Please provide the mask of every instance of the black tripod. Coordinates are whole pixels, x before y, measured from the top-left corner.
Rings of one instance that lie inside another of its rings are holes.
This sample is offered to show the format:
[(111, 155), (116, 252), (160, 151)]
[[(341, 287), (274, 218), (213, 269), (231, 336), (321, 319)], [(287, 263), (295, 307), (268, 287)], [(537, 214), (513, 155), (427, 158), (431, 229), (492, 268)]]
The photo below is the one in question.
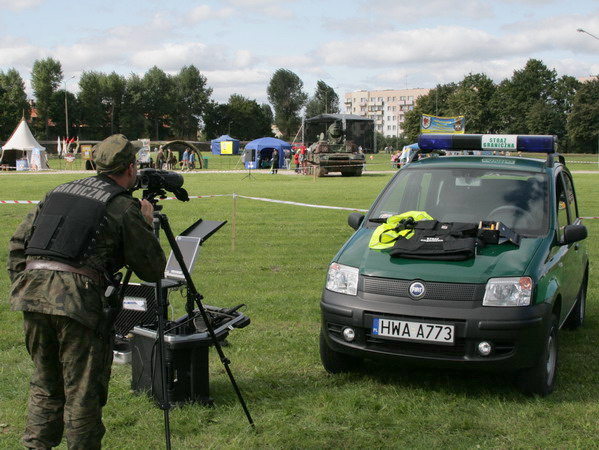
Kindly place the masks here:
[[(187, 318), (191, 319), (194, 315), (194, 302), (196, 303), (201, 316), (212, 342), (216, 349), (220, 359), (223, 364), (250, 425), (254, 427), (254, 423), (240, 390), (229, 367), (230, 361), (225, 355), (219, 340), (216, 335), (210, 319), (201, 301), (203, 297), (196, 289), (169, 223), (168, 218), (165, 214), (160, 213), (161, 206), (156, 205), (156, 201), (153, 201), (155, 209), (154, 216), (154, 231), (158, 237), (160, 229), (164, 231), (170, 246), (184, 276), (187, 286), (188, 293), (186, 306)], [(160, 363), (162, 398), (159, 404), (164, 413), (166, 448), (170, 450), (170, 426), (169, 415), (170, 403), (168, 390), (165, 346), (164, 342), (165, 336), (165, 321), (167, 316), (168, 306), (167, 300), (164, 296), (161, 281), (157, 281), (155, 287), (157, 318), (158, 355)]]
[(255, 178), (252, 174), (252, 170), (251, 166), (252, 165), (248, 166), (248, 171), (247, 175), (246, 175), (241, 179), (243, 180), (247, 178), (251, 180)]

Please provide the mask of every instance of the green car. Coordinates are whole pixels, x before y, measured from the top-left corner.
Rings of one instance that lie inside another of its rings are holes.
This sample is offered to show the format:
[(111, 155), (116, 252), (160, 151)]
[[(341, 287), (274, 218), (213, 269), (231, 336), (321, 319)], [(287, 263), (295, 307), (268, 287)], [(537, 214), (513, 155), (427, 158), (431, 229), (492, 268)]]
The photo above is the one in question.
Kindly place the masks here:
[[(418, 150), (407, 165), (396, 174), (380, 194), (367, 214), (351, 213), (347, 222), (356, 231), (335, 256), (329, 268), (321, 302), (322, 321), (320, 351), (322, 365), (331, 373), (349, 371), (365, 359), (393, 359), (436, 366), (514, 371), (518, 386), (526, 393), (545, 396), (552, 392), (556, 378), (558, 354), (558, 332), (563, 327), (578, 328), (584, 321), (589, 262), (586, 244), (587, 230), (581, 223), (572, 176), (557, 151), (554, 136), (478, 135), (420, 135)], [(520, 152), (545, 153), (542, 158), (519, 157)]]

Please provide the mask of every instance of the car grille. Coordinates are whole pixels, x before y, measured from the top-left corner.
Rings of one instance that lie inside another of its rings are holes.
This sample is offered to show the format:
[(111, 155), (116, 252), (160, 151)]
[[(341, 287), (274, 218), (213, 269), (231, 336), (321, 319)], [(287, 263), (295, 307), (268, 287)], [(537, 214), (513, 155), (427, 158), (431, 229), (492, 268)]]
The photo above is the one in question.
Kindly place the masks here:
[[(484, 295), (485, 285), (477, 284), (453, 283), (429, 282), (425, 281), (421, 283), (424, 285), (426, 292), (422, 299), (435, 300), (468, 301), (481, 301)], [(410, 297), (409, 292), (409, 287), (415, 280), (407, 280), (372, 277), (364, 277), (363, 278), (363, 292), (373, 294), (400, 297)]]
[(368, 333), (366, 337), (366, 347), (371, 350), (398, 354), (398, 355), (421, 356), (428, 356), (426, 357), (437, 356), (462, 359), (465, 355), (465, 344), (463, 339), (457, 339), (454, 346), (440, 345), (436, 344), (415, 342), (401, 341), (385, 340), (374, 337)]

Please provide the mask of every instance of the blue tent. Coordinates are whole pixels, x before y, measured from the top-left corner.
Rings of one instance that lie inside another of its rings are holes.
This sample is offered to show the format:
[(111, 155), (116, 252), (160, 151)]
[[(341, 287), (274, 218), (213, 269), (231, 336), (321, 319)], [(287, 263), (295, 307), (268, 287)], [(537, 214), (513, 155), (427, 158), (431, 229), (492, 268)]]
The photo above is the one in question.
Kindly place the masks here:
[(292, 146), (288, 143), (279, 139), (268, 137), (264, 137), (251, 141), (245, 146), (245, 150), (255, 150), (255, 158), (251, 161), (246, 161), (245, 166), (246, 168), (251, 169), (260, 168), (260, 163), (263, 162), (272, 160), (272, 155), (273, 151), (277, 151), (279, 154), (278, 163), (279, 161), (279, 168), (284, 167), (285, 155), (285, 150), (291, 150)]
[(218, 138), (211, 141), (211, 152), (216, 155), (223, 154), (228, 154), (237, 155), (239, 152), (239, 140), (231, 137), (228, 135), (223, 135)]

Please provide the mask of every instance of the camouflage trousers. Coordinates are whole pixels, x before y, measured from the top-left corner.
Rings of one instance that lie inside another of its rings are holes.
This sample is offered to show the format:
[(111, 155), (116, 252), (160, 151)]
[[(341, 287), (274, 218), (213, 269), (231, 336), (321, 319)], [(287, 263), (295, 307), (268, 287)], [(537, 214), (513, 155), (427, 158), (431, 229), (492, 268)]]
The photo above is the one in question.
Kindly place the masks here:
[(26, 346), (35, 366), (30, 385), (28, 419), (22, 442), (27, 448), (48, 448), (57, 446), (61, 442), (64, 431), (69, 449), (82, 449), (89, 450), (101, 448), (101, 440), (106, 431), (102, 421), (102, 407), (106, 404), (112, 359), (112, 343), (99, 339), (95, 331), (68, 317), (30, 312), (24, 312), (24, 325)]

